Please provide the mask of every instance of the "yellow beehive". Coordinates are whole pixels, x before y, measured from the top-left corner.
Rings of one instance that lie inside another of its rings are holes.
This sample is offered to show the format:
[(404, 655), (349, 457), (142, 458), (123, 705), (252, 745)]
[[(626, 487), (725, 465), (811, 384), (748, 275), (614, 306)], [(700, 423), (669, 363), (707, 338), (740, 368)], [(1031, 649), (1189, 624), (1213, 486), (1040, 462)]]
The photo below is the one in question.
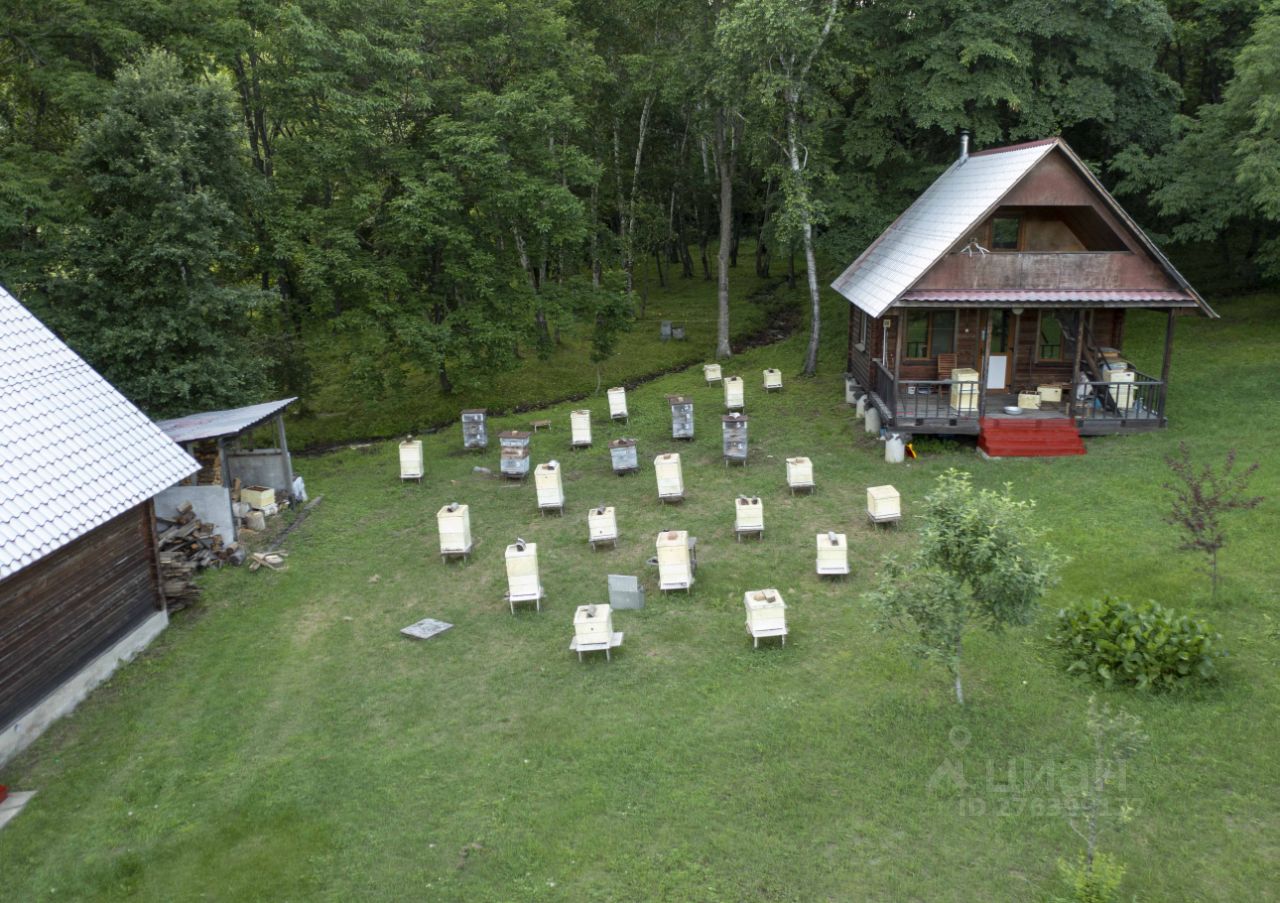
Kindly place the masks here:
[(263, 509), (275, 504), (275, 493), (273, 488), (258, 486), (249, 486), (241, 489), (241, 501), (247, 504), (252, 508)]
[(814, 488), (812, 461), (806, 457), (786, 458), (787, 478), (789, 487), (793, 490), (799, 488)]
[(891, 485), (871, 487), (867, 488), (867, 509), (868, 515), (874, 522), (896, 520), (901, 517), (900, 493)]
[(564, 495), (562, 479), (562, 470), (557, 461), (553, 461), (538, 465), (535, 469), (535, 484), (539, 509), (556, 508), (562, 508), (564, 503)]
[(539, 572), (536, 543), (528, 543), (519, 540), (507, 547), (505, 554), (506, 569), (509, 587), (509, 601), (513, 603), (521, 601), (539, 601), (542, 595)]
[(717, 363), (705, 364), (703, 366), (705, 380), (709, 384), (720, 381), (722, 377), (721, 365)]
[(665, 531), (657, 535), (656, 547), (659, 571), (659, 585), (661, 590), (687, 589), (694, 583), (688, 541), (687, 531)]
[(976, 370), (965, 368), (958, 368), (951, 371), (950, 407), (954, 410), (961, 413), (971, 413), (976, 412), (978, 404), (978, 390), (979, 374)]
[(763, 370), (763, 386), (765, 390), (782, 389), (782, 372), (774, 367)]
[(1042, 403), (1051, 404), (1056, 404), (1062, 402), (1062, 386), (1043, 385), (1038, 387), (1037, 393), (1040, 397)]
[(820, 575), (849, 575), (849, 567), (846, 535), (830, 531), (816, 535), (816, 572)]
[(574, 629), (578, 647), (607, 645), (611, 643), (613, 636), (613, 630), (611, 616), (611, 606), (607, 604), (582, 605), (576, 609), (574, 619)]
[(744, 605), (746, 612), (746, 628), (757, 646), (760, 637), (781, 636), (784, 644), (787, 631), (785, 614), (786, 606), (782, 596), (775, 588), (744, 592)]
[(588, 514), (589, 540), (593, 546), (597, 542), (608, 542), (617, 540), (618, 534), (615, 511), (613, 507), (600, 506), (590, 509)]
[(745, 533), (756, 533), (763, 534), (764, 528), (763, 505), (759, 497), (753, 497), (740, 496), (736, 499), (735, 508), (735, 531), (740, 539), (741, 535)]
[(680, 456), (677, 452), (656, 456), (654, 463), (658, 489), (659, 499), (679, 499), (683, 497), (683, 483)]
[(607, 394), (611, 419), (628, 419), (629, 415), (627, 406), (626, 391), (624, 387), (616, 387), (608, 389)]
[(1018, 408), (1025, 410), (1038, 410), (1042, 399), (1038, 392), (1026, 392), (1018, 394)]
[(421, 479), (424, 474), (423, 444), (421, 440), (407, 440), (400, 442), (399, 449), (400, 473), (402, 479)]
[(441, 508), (437, 513), (437, 521), (440, 545), (441, 555), (468, 554), (472, 547), (472, 539), (468, 505), (454, 502)]
[(744, 408), (744, 390), (742, 377), (731, 376), (723, 378), (724, 387), (725, 407), (731, 410)]
[[(1113, 385), (1108, 391), (1111, 398), (1119, 410), (1126, 411), (1134, 407), (1135, 393), (1133, 385)], [(1135, 379), (1135, 373), (1131, 370), (1123, 370), (1113, 369), (1105, 372), (1107, 382), (1115, 384), (1133, 383)]]
[(592, 443), (591, 423), (590, 418), (591, 414), (590, 410), (576, 410), (571, 412), (570, 420), (571, 430), (571, 447), (589, 447)]

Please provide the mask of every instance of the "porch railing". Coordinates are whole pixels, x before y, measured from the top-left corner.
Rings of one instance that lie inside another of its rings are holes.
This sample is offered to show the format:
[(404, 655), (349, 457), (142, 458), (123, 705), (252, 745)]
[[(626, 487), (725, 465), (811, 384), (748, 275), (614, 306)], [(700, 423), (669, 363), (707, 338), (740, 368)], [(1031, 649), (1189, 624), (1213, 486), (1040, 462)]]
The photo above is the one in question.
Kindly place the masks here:
[(1083, 393), (1078, 388), (1074, 396), (1076, 418), (1083, 420), (1098, 420), (1161, 424), (1165, 423), (1166, 383), (1135, 370), (1133, 382), (1082, 381), (1081, 387), (1088, 387)]
[(978, 382), (959, 383), (964, 393), (961, 409), (951, 407), (953, 382), (949, 380), (904, 379), (895, 380), (892, 374), (878, 362), (873, 362), (874, 380), (873, 389), (893, 417), (896, 425), (907, 426), (930, 421), (945, 421), (950, 424), (977, 420), (981, 397)]

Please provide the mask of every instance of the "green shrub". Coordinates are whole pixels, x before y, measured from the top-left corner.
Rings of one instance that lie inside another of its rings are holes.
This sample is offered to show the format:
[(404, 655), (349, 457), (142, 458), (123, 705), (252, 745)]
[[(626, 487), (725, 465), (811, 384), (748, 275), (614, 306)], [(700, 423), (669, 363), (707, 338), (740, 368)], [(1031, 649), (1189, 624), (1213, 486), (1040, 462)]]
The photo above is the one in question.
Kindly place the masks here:
[(1090, 868), (1082, 855), (1074, 864), (1063, 860), (1058, 861), (1059, 872), (1065, 883), (1071, 888), (1072, 896), (1066, 900), (1060, 897), (1052, 898), (1053, 903), (1120, 903), (1119, 889), (1127, 869), (1108, 854), (1098, 853)]
[(1070, 659), (1069, 672), (1089, 675), (1109, 686), (1113, 684), (1131, 685), (1141, 689), (1166, 689), (1192, 682), (1214, 680), (1217, 674), (1214, 660), (1226, 653), (1217, 648), (1222, 639), (1207, 623), (1175, 612), (1154, 602), (1134, 604), (1109, 598), (1084, 602), (1058, 612), (1055, 631), (1048, 639), (1065, 651)]

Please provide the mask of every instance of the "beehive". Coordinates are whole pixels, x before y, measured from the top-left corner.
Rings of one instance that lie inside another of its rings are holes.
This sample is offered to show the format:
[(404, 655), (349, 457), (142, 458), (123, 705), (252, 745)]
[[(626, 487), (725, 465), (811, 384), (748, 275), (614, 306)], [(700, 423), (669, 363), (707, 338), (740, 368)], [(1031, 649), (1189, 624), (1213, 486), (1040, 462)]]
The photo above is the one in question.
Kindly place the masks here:
[(588, 447), (592, 444), (591, 423), (590, 419), (591, 411), (586, 409), (572, 411), (570, 416), (571, 434), (571, 446), (575, 448)]
[(462, 411), (461, 417), (464, 445), (465, 449), (483, 449), (487, 447), (486, 409), (468, 409)]
[(454, 502), (441, 508), (437, 513), (437, 522), (440, 546), (441, 556), (460, 555), (468, 555), (473, 547), (468, 505)]
[(500, 459), (500, 469), (502, 474), (507, 477), (523, 479), (527, 476), (529, 469), (529, 446), (531, 434), (527, 432), (517, 431), (509, 431), (498, 434), (501, 448)]
[(680, 455), (676, 453), (668, 453), (655, 458), (654, 464), (659, 498), (665, 500), (677, 500), (682, 499), (684, 493)]
[(618, 538), (618, 533), (615, 508), (601, 505), (591, 509), (588, 514), (589, 540), (593, 548), (597, 542), (616, 542)]
[(724, 378), (724, 401), (726, 409), (733, 410), (740, 410), (744, 408), (744, 390), (742, 377), (731, 376)]
[(867, 492), (867, 508), (868, 516), (875, 522), (893, 521), (901, 518), (900, 494), (893, 486), (889, 485), (868, 487)]
[(737, 462), (746, 463), (748, 455), (748, 416), (736, 413), (722, 416), (723, 446), (723, 455), (726, 462)]
[(539, 508), (543, 510), (550, 509), (562, 509), (564, 504), (564, 495), (562, 477), (562, 470), (558, 462), (554, 461), (538, 465), (535, 469), (535, 486)]
[(717, 363), (703, 364), (704, 377), (708, 385), (721, 381), (722, 377), (721, 365)]
[(241, 489), (241, 501), (255, 509), (264, 509), (275, 504), (275, 493), (273, 488), (260, 486), (248, 486)]
[(818, 533), (816, 539), (816, 572), (820, 575), (848, 575), (849, 567), (846, 535), (830, 531), (823, 533)]
[(624, 387), (615, 387), (609, 389), (607, 393), (610, 415), (613, 420), (625, 419), (629, 421), (629, 415), (627, 406), (626, 391)]
[(764, 530), (763, 505), (759, 497), (738, 496), (735, 503), (735, 532), (739, 540), (745, 534), (759, 534), (762, 538)]
[(621, 474), (638, 471), (638, 456), (635, 439), (621, 438), (609, 442), (610, 455), (613, 470), (616, 474)]
[[(1135, 393), (1133, 385), (1114, 385), (1107, 390), (1118, 411), (1127, 411), (1134, 406)], [(1112, 369), (1105, 372), (1107, 382), (1115, 384), (1133, 383), (1135, 379), (1135, 373), (1131, 370)]]
[(976, 412), (978, 403), (978, 388), (979, 374), (976, 370), (964, 368), (956, 368), (951, 371), (951, 385), (949, 402), (951, 409), (961, 413), (971, 413)]
[(527, 543), (517, 538), (516, 542), (506, 547), (505, 556), (506, 569), (509, 587), (508, 600), (513, 611), (515, 602), (536, 601), (540, 611), (540, 600), (542, 596), (542, 588), (540, 582), (536, 543)]
[(763, 637), (779, 636), (784, 646), (787, 632), (786, 621), (786, 607), (783, 596), (774, 588), (744, 592), (744, 606), (746, 613), (746, 629), (753, 639), (753, 644), (758, 646), (758, 640)]
[(806, 457), (786, 458), (786, 469), (788, 486), (793, 492), (797, 489), (814, 489), (812, 461)]
[(763, 371), (763, 388), (767, 391), (777, 389), (782, 389), (782, 375), (781, 371), (775, 368), (768, 368)]
[(607, 647), (613, 639), (612, 610), (609, 604), (580, 605), (576, 610), (574, 617), (574, 627), (576, 644), (579, 649), (586, 647)]
[(1018, 400), (1017, 405), (1019, 409), (1026, 410), (1038, 410), (1041, 402), (1041, 395), (1037, 392), (1023, 392), (1018, 394), (1017, 398)]
[(424, 473), (423, 444), (421, 440), (414, 440), (406, 439), (399, 444), (400, 475), (402, 480), (413, 479), (421, 480)]
[(692, 399), (685, 396), (672, 395), (666, 397), (671, 408), (672, 420), (672, 437), (678, 439), (694, 439), (694, 419)]
[(694, 582), (689, 545), (689, 538), (686, 531), (665, 531), (658, 534), (656, 545), (659, 573), (659, 588), (664, 591), (678, 589), (689, 589)]
[(1051, 404), (1059, 404), (1062, 400), (1062, 387), (1059, 385), (1042, 385), (1037, 387), (1037, 393), (1040, 397), (1042, 403)]

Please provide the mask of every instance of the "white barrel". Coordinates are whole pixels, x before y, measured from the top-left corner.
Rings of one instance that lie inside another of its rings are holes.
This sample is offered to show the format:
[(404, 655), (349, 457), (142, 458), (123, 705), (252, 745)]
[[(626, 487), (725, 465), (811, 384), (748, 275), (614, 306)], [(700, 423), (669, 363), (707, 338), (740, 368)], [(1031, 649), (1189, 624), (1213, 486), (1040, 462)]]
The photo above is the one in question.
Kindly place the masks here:
[(865, 418), (865, 429), (867, 434), (878, 435), (881, 427), (879, 410), (873, 405), (866, 407)]
[(885, 461), (890, 464), (903, 463), (905, 456), (905, 443), (901, 434), (895, 433), (891, 433), (886, 440), (885, 445)]

